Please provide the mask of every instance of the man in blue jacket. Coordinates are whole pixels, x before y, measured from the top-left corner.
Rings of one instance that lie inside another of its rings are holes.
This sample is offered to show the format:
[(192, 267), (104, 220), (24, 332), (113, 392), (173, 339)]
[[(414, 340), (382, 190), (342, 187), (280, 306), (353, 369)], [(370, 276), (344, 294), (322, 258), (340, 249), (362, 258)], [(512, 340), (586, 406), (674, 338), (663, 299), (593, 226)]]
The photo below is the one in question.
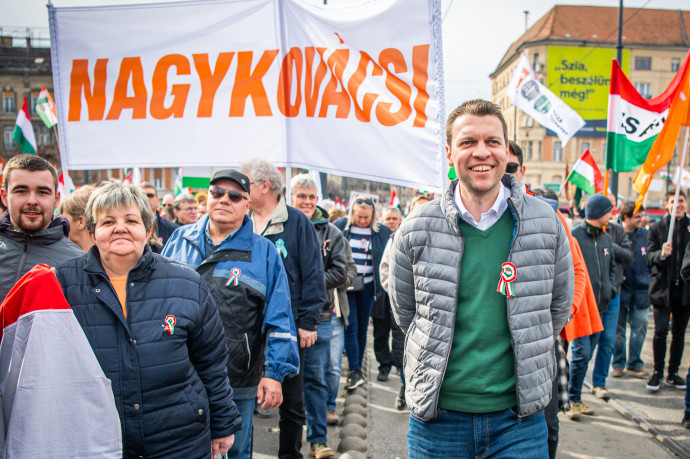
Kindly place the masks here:
[(267, 238), (275, 245), (275, 249), (282, 260), (288, 277), (293, 316), (298, 334), (300, 351), (300, 371), (298, 375), (285, 381), (283, 385), (284, 402), (280, 409), (280, 422), (279, 458), (302, 458), (301, 449), (303, 429), (306, 419), (303, 397), (303, 379), (305, 350), (316, 342), (318, 324), (321, 310), (326, 301), (326, 282), (320, 244), (315, 230), (309, 218), (302, 212), (288, 205), (282, 192), (282, 178), (278, 170), (269, 161), (259, 158), (255, 158), (241, 165), (241, 171), (247, 175), (251, 182), (251, 210), (249, 214), (254, 224), (254, 232)]
[[(635, 202), (625, 202), (621, 207), (621, 215), (622, 225), (632, 246), (633, 254), (633, 261), (625, 270), (620, 299), (620, 308), (616, 333), (612, 377), (621, 377), (625, 373), (637, 377), (649, 376), (648, 372), (644, 370), (644, 363), (641, 358), (641, 352), (645, 339), (647, 330), (649, 309), (648, 294), (650, 279), (650, 269), (646, 262), (648, 231), (641, 224), (645, 209), (642, 205), (638, 211), (634, 212)], [(626, 326), (630, 323), (630, 332), (627, 355), (626, 359)]]
[(250, 201), (248, 177), (235, 170), (225, 169), (216, 172), (210, 182), (208, 197), (208, 214), (196, 223), (178, 228), (169, 240), (161, 254), (183, 263), (200, 273), (206, 282), (216, 302), (225, 332), (226, 343), (229, 350), (228, 375), (234, 391), (234, 400), (242, 416), (242, 431), (235, 433), (235, 442), (227, 457), (251, 457), (253, 411), (256, 402), (261, 403), (264, 410), (279, 407), (283, 400), (282, 385), (288, 376), (298, 373), (299, 361), (296, 335), (291, 311), (287, 276), (273, 245), (266, 239), (254, 234), (251, 221), (246, 215)]

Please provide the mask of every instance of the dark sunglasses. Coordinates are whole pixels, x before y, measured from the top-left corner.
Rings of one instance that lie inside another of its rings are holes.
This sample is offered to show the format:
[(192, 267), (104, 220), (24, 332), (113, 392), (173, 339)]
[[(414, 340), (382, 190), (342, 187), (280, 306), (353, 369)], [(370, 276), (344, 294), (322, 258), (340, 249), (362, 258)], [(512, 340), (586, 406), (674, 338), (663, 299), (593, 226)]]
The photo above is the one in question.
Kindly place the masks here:
[(236, 190), (230, 189), (226, 190), (225, 188), (219, 187), (213, 187), (209, 189), (209, 193), (216, 199), (221, 199), (226, 193), (231, 202), (236, 203), (241, 202), (242, 198), (248, 200), (249, 198), (240, 192)]
[(371, 206), (373, 206), (373, 202), (372, 199), (368, 198), (358, 198), (355, 200), (355, 204), (361, 205), (359, 204), (365, 204)]
[(519, 163), (513, 162), (508, 162), (506, 168), (506, 173), (512, 174), (518, 171), (519, 167)]

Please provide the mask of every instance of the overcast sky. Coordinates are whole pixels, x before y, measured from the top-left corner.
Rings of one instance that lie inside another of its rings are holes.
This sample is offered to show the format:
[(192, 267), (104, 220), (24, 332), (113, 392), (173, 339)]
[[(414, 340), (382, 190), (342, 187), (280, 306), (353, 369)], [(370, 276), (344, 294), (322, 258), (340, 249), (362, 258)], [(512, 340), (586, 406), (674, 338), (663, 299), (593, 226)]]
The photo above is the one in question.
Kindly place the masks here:
[[(525, 31), (525, 10), (529, 12), (527, 19), (529, 27), (557, 4), (577, 5), (618, 6), (619, 0), (566, 0), (558, 2), (550, 0), (443, 0), (444, 21), (443, 34), (446, 107), (453, 108), (465, 100), (478, 97), (488, 99), (492, 96), (489, 77), (510, 45)], [(47, 36), (48, 19), (45, 0), (0, 0), (0, 27), (43, 27)], [(689, 0), (624, 0), (625, 7), (642, 7), (650, 9), (690, 9)], [(152, 1), (138, 2), (127, 0), (53, 0), (54, 6), (80, 6), (127, 3), (149, 3)], [(354, 0), (328, 0), (328, 4), (341, 5)], [(321, 3), (321, 0), (306, 0), (315, 3)], [(601, 31), (601, 35), (608, 35), (608, 31)]]

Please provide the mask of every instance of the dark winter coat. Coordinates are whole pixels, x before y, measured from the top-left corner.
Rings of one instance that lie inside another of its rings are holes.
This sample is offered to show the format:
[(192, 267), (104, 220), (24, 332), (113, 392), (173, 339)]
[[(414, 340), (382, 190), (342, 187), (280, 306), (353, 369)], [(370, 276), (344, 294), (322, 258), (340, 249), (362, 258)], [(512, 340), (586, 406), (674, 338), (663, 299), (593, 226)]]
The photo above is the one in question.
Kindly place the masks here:
[(212, 439), (228, 436), (241, 429), (240, 415), (233, 401), (226, 368), (228, 353), (223, 337), (223, 329), (213, 298), (201, 277), (194, 271), (178, 263), (151, 252), (148, 245), (136, 266), (129, 272), (127, 280), (126, 319), (116, 293), (101, 263), (98, 249), (95, 245), (86, 255), (56, 266), (56, 277), (106, 376), (110, 380), (121, 423), (124, 458), (155, 457), (208, 458)]
[(331, 321), (334, 305), (335, 289), (346, 284), (347, 280), (347, 257), (345, 249), (345, 244), (347, 244), (342, 233), (339, 229), (329, 222), (329, 215), (325, 210), (317, 206), (314, 213), (311, 218), (313, 224), (321, 245), (321, 252), (325, 269), (326, 288), (327, 300), (322, 309), (320, 314), (319, 321)]
[(84, 251), (67, 238), (71, 229), (68, 220), (60, 215), (54, 216), (48, 228), (31, 233), (26, 233), (18, 231), (12, 226), (8, 210), (0, 216), (0, 303), (19, 279), (37, 264), (41, 263), (51, 266), (55, 266), (60, 263), (83, 255)]
[(591, 282), (599, 313), (602, 314), (607, 310), (609, 301), (617, 294), (615, 271), (615, 265), (612, 239), (610, 235), (593, 227), (584, 220), (572, 230), (572, 234), (579, 243)]
[(649, 308), (648, 295), (651, 269), (646, 262), (648, 231), (646, 228), (639, 228), (633, 232), (626, 234), (631, 243), (633, 254), (633, 260), (631, 264), (626, 267), (624, 274), (624, 280), (621, 291), (620, 304), (622, 308), (629, 309), (631, 304), (637, 309)]
[(649, 291), (649, 304), (660, 307), (668, 307), (670, 289), (673, 284), (682, 289), (682, 305), (690, 305), (690, 285), (683, 282), (680, 274), (682, 262), (686, 247), (690, 241), (690, 219), (687, 215), (676, 221), (672, 244), (672, 255), (662, 261), (661, 256), (662, 245), (667, 241), (670, 225), (670, 215), (666, 215), (658, 222), (652, 225), (649, 231), (646, 258), (647, 264), (652, 268)]
[(261, 234), (274, 244), (282, 260), (288, 277), (293, 317), (297, 328), (309, 331), (316, 331), (321, 311), (326, 301), (326, 284), (320, 243), (313, 225), (303, 212), (285, 204), (285, 198), (281, 195), (277, 206), (269, 223)]
[(610, 235), (613, 243), (613, 250), (616, 272), (616, 287), (617, 291), (620, 291), (624, 278), (624, 272), (626, 268), (633, 260), (633, 254), (631, 246), (624, 229), (620, 224), (613, 222), (609, 222), (606, 226), (606, 233)]

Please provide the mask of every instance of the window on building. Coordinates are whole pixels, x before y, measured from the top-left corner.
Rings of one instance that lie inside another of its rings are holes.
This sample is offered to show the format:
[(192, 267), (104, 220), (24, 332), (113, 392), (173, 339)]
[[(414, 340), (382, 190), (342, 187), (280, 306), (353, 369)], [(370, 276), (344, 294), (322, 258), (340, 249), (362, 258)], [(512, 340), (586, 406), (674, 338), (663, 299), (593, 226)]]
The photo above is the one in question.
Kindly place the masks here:
[(562, 162), (563, 160), (562, 142), (554, 142), (553, 149), (553, 161), (556, 162)]
[(542, 143), (541, 141), (537, 141), (537, 160), (540, 161), (542, 160)]
[(636, 57), (635, 60), (635, 70), (651, 70), (651, 57)]
[(602, 149), (603, 163), (606, 164), (607, 160), (607, 144), (608, 143), (604, 142), (602, 144)]
[(527, 127), (527, 120), (528, 116), (526, 114), (522, 113), (521, 114), (520, 126), (524, 128)]
[(537, 53), (536, 52), (533, 56), (533, 68), (535, 72), (540, 72), (541, 70), (539, 62), (539, 54)]
[(31, 114), (36, 114), (36, 104), (40, 92), (38, 91), (33, 91), (31, 95), (30, 107), (29, 108)]
[(37, 139), (38, 145), (44, 146), (52, 144), (52, 129), (47, 128), (42, 122), (39, 127), (38, 137)]
[(561, 175), (555, 175), (553, 176), (552, 177), (552, 183), (560, 184), (562, 180), (562, 179)]
[(9, 126), (4, 128), (3, 136), (4, 138), (4, 146), (5, 150), (11, 150), (15, 149), (16, 145), (16, 144), (13, 139), (13, 134), (14, 128)]
[(527, 144), (527, 160), (533, 160), (533, 141), (528, 141)]
[(534, 119), (532, 117), (528, 117), (528, 127), (534, 127)]
[(651, 84), (649, 83), (635, 83), (634, 85), (637, 91), (645, 98), (651, 98)]
[(580, 148), (580, 155), (581, 155), (587, 150), (590, 148), (590, 143), (588, 142), (582, 142)]
[(3, 91), (3, 109), (4, 113), (15, 113), (15, 97), (14, 92), (10, 91)]
[(671, 70), (672, 72), (676, 72), (679, 70), (680, 64), (680, 58), (672, 58), (671, 65)]
[(521, 150), (522, 148), (523, 154), (527, 151), (527, 142), (525, 141), (521, 141), (520, 144)]

